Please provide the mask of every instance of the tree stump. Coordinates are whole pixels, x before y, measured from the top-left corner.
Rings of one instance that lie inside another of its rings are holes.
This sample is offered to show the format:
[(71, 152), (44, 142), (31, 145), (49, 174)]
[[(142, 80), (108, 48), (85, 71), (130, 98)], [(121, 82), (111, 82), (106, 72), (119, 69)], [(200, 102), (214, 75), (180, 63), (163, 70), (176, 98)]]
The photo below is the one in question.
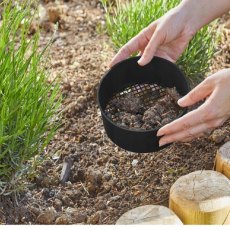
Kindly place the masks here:
[(197, 171), (181, 177), (174, 183), (170, 190), (170, 195), (169, 206), (181, 220), (185, 224), (230, 224), (230, 180), (226, 177), (220, 173), (214, 171), (209, 170), (205, 171)]
[(226, 142), (217, 152), (217, 153), (215, 161), (215, 170), (223, 174), (230, 179), (230, 142)]
[(169, 225), (182, 225), (182, 223), (178, 217), (169, 209), (163, 206), (155, 205), (146, 205), (144, 206), (138, 207), (128, 211), (121, 216), (116, 223), (116, 225), (152, 225), (156, 224)]

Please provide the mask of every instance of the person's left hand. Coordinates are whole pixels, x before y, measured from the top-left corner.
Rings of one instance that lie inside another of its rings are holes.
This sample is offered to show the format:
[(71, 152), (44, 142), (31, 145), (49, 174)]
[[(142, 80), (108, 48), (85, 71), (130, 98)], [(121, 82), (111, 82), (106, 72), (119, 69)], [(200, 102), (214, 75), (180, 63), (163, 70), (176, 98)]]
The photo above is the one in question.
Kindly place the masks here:
[(159, 142), (159, 147), (172, 142), (185, 141), (185, 142), (209, 133), (215, 128), (223, 124), (230, 116), (230, 68), (228, 69), (224, 69), (218, 72), (207, 78), (185, 96), (178, 101), (178, 103), (181, 107), (185, 107), (190, 106), (204, 99), (206, 99), (202, 105), (196, 109), (188, 113), (182, 117), (170, 123), (159, 129), (157, 135), (162, 136)]

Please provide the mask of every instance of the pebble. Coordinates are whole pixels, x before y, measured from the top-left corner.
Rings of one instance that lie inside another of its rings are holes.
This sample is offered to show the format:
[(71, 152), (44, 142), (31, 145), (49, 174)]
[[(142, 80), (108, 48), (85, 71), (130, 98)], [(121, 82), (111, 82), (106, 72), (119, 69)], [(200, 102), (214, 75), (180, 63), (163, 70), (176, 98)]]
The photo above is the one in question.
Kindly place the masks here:
[(53, 203), (54, 208), (58, 211), (61, 210), (62, 206), (62, 201), (56, 198)]
[(219, 129), (215, 130), (214, 130), (210, 137), (211, 140), (217, 144), (219, 144), (224, 141), (224, 140), (226, 137), (226, 133), (221, 130), (217, 130)]
[(76, 210), (77, 211), (72, 212), (72, 216), (74, 223), (81, 223), (86, 222), (87, 218), (87, 214), (84, 212), (80, 212)]
[(72, 200), (67, 196), (66, 195), (62, 197), (62, 202), (64, 206), (73, 206), (74, 205)]
[(42, 212), (38, 217), (37, 216), (36, 223), (41, 224), (52, 224), (54, 221), (56, 216), (56, 212), (54, 208), (55, 207), (49, 207), (46, 211)]
[(138, 160), (136, 159), (134, 159), (131, 164), (132, 164), (133, 168), (134, 167), (138, 164)]
[(106, 205), (104, 201), (103, 200), (99, 200), (95, 205), (95, 208), (98, 210), (102, 210), (106, 209)]
[(50, 185), (50, 178), (48, 177), (44, 177), (42, 181), (41, 182), (41, 186), (44, 187), (49, 187)]
[(87, 180), (93, 184), (99, 186), (101, 185), (102, 181), (102, 175), (101, 171), (97, 170), (90, 169), (88, 172), (87, 176)]
[(55, 23), (59, 22), (61, 18), (61, 16), (64, 12), (66, 9), (66, 7), (59, 5), (56, 6), (54, 5), (50, 6), (48, 8), (48, 14), (50, 22)]
[(117, 196), (112, 197), (111, 196), (110, 201), (117, 201), (121, 198), (118, 194)]
[(88, 219), (87, 223), (90, 224), (98, 224), (98, 223), (100, 219), (100, 215), (101, 217), (100, 211), (97, 212), (88, 218)]
[(66, 215), (64, 214), (62, 215), (56, 219), (55, 224), (61, 225), (70, 224), (71, 223), (70, 218)]

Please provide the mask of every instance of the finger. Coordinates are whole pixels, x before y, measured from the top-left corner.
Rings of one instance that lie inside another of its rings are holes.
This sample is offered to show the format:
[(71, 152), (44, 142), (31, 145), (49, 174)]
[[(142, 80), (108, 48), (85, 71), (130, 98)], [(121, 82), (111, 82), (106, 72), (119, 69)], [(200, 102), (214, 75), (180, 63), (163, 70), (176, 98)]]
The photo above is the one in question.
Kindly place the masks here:
[(204, 115), (206, 114), (202, 111), (205, 110), (201, 108), (202, 106), (199, 107), (199, 108), (190, 112), (186, 114), (182, 117), (164, 126), (158, 130), (157, 135), (157, 136), (168, 135), (176, 132), (180, 132), (181, 130), (185, 130), (204, 122), (206, 117)]
[(142, 49), (148, 44), (150, 38), (156, 27), (156, 23), (152, 23), (151, 25), (143, 30), (137, 35), (134, 37), (127, 43), (122, 47), (112, 60), (110, 64), (110, 67), (114, 66), (114, 65), (130, 56), (134, 53)]
[(213, 89), (212, 85), (208, 79), (205, 80), (193, 89), (185, 96), (178, 100), (178, 102), (179, 106), (184, 107), (190, 106), (206, 98), (211, 94)]
[(211, 130), (210, 126), (212, 126), (208, 123), (205, 123), (192, 127), (186, 130), (182, 130), (181, 132), (175, 133), (168, 135), (164, 136), (160, 139), (159, 146), (162, 146), (169, 143), (174, 142), (188, 140), (188, 139), (191, 140), (198, 137), (203, 136), (207, 131), (210, 132)]
[[(197, 125), (200, 124), (215, 120), (220, 121), (224, 119), (224, 117), (220, 115), (215, 102), (213, 93), (200, 107), (186, 114), (182, 117), (164, 126), (158, 130), (157, 135), (158, 136), (168, 135), (177, 132), (188, 129)], [(216, 127), (219, 126), (218, 123), (212, 125)]]
[(158, 47), (162, 44), (164, 39), (163, 38), (160, 31), (155, 31), (150, 41), (146, 47), (142, 56), (138, 62), (139, 65), (143, 66), (147, 64), (151, 61), (154, 56), (156, 52)]
[(165, 51), (164, 51), (160, 48), (156, 50), (158, 51), (155, 52), (155, 56), (163, 58), (169, 60), (169, 61), (174, 63), (177, 61), (173, 59), (172, 59), (169, 54)]

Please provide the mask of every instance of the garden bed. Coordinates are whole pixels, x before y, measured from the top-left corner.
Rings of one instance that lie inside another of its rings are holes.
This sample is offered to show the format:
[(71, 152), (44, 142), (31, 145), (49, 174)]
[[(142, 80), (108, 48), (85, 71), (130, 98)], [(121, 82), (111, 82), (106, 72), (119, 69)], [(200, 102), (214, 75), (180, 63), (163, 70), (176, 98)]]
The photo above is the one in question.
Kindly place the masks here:
[[(230, 139), (230, 127), (228, 123), (216, 130), (208, 137), (186, 143), (173, 144), (169, 147), (156, 153), (140, 154), (125, 151), (114, 145), (105, 134), (96, 99), (97, 86), (102, 76), (108, 68), (108, 64), (114, 54), (108, 37), (103, 32), (100, 25), (104, 24), (103, 11), (97, 0), (69, 0), (56, 4), (48, 1), (43, 5), (47, 9), (61, 9), (58, 18), (49, 18), (59, 20), (59, 28), (55, 35), (55, 40), (50, 51), (52, 67), (50, 69), (53, 77), (60, 75), (64, 100), (62, 106), (64, 114), (59, 131), (46, 150), (48, 158), (43, 165), (37, 168), (35, 184), (29, 189), (17, 195), (17, 200), (13, 197), (0, 197), (0, 223), (15, 224), (43, 223), (70, 224), (82, 223), (95, 224), (114, 224), (119, 217), (127, 211), (140, 205), (153, 204), (160, 204), (168, 206), (169, 190), (176, 179), (183, 175), (196, 170), (213, 169), (214, 163), (214, 157), (219, 146)], [(230, 67), (230, 16), (226, 15), (221, 20), (219, 26), (224, 28), (219, 52), (215, 55), (211, 71), (213, 72), (222, 68)], [(44, 46), (51, 37), (54, 26), (51, 21), (45, 21), (41, 23), (43, 29), (41, 46)], [(64, 162), (71, 167), (69, 179), (66, 183), (61, 184), (59, 180)]]

